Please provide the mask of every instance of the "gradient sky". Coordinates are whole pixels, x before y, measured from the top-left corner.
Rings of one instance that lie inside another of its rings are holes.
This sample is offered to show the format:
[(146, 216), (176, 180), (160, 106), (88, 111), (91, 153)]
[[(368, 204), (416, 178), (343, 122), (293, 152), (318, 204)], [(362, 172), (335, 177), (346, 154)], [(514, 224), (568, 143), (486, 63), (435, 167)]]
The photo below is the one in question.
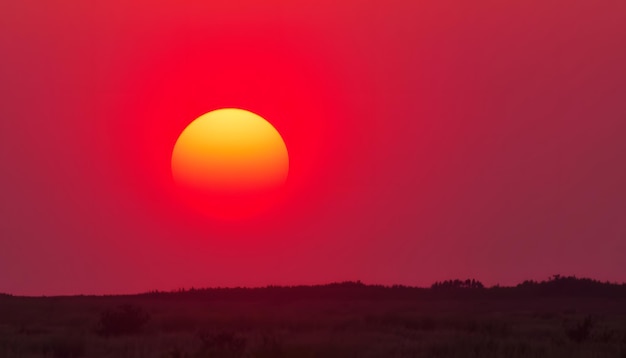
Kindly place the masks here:
[[(383, 284), (427, 285), (437, 280), (472, 277), (489, 284), (514, 284), (526, 279), (544, 279), (555, 273), (626, 282), (626, 2), (622, 1), (350, 1), (112, 1), (3, 1), (0, 8), (0, 292), (32, 295), (126, 293), (187, 287), (310, 284), (349, 280)], [(168, 162), (174, 142), (186, 124), (205, 112), (222, 107), (242, 107), (262, 115), (281, 132), (290, 151), (291, 171), (285, 197), (272, 211), (254, 219), (224, 222), (204, 217), (184, 205), (174, 194)]]

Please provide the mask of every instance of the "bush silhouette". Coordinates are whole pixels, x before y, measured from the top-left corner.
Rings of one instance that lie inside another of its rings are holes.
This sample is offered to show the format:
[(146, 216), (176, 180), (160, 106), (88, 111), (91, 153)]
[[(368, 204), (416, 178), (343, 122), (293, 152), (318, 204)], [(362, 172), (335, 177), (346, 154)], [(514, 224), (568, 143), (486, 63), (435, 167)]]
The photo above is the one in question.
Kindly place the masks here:
[(149, 314), (139, 307), (132, 305), (123, 305), (114, 309), (103, 311), (100, 317), (100, 325), (98, 328), (97, 333), (106, 337), (111, 336), (115, 336), (139, 333), (150, 318)]
[(245, 338), (239, 337), (235, 334), (230, 332), (222, 332), (211, 334), (202, 332), (197, 335), (201, 341), (201, 346), (197, 356), (200, 357), (212, 357), (235, 358), (243, 357), (245, 351), (246, 343)]
[(576, 324), (572, 327), (566, 327), (566, 333), (569, 339), (577, 343), (581, 343), (591, 337), (591, 332), (594, 326), (594, 322), (591, 316), (587, 316), (581, 321)]
[(257, 358), (278, 358), (285, 357), (286, 353), (281, 342), (273, 335), (264, 334), (261, 341), (259, 346), (255, 350), (253, 356)]

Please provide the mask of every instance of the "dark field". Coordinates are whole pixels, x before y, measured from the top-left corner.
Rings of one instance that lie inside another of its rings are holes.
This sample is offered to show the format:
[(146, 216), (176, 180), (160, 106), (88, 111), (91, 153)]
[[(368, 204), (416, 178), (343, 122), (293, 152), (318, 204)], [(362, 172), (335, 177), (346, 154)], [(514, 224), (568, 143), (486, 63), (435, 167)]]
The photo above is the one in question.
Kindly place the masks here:
[(583, 280), (555, 279), (549, 282), (529, 283), (512, 288), (486, 288), (451, 285), (427, 289), (403, 287), (366, 286), (359, 283), (347, 283), (310, 287), (246, 289), (214, 289), (167, 293), (154, 293), (132, 296), (89, 296), (36, 298), (0, 296), (0, 357), (307, 357), (626, 357), (626, 297), (623, 285), (612, 285)]

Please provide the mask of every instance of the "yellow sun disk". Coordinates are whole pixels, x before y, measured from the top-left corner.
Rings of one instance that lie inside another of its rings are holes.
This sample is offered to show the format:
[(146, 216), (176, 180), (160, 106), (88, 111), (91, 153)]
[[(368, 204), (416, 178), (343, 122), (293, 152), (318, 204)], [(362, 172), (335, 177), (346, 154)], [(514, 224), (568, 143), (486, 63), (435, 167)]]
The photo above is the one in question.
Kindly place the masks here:
[(241, 109), (220, 109), (206, 114), (193, 121), (183, 132), (176, 143), (172, 156), (172, 169), (175, 180), (182, 184), (206, 191), (231, 191), (240, 192), (270, 189), (280, 185), (286, 180), (288, 169), (288, 156), (286, 147), (280, 135), (271, 124), (256, 114)]

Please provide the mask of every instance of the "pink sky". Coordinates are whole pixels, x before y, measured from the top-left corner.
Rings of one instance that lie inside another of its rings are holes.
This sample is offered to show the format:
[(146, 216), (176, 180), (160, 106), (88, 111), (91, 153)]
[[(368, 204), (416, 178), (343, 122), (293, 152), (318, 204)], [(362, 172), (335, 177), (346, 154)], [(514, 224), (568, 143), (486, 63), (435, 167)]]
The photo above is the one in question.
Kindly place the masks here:
[[(184, 287), (309, 284), (348, 280), (385, 284), (428, 285), (437, 280), (472, 277), (489, 284), (514, 284), (526, 279), (543, 279), (558, 273), (626, 282), (626, 2), (618, 1), (521, 1), (516, 3), (496, 1), (316, 1), (237, 1), (111, 1), (107, 3), (23, 1), (0, 4), (0, 166), (0, 292), (34, 295), (140, 292)], [(198, 215), (173, 197), (168, 159), (174, 142), (183, 127), (202, 113), (228, 106), (241, 106), (263, 115), (282, 133), (289, 149), (292, 168), (287, 197), (273, 212), (255, 219), (227, 223)]]

